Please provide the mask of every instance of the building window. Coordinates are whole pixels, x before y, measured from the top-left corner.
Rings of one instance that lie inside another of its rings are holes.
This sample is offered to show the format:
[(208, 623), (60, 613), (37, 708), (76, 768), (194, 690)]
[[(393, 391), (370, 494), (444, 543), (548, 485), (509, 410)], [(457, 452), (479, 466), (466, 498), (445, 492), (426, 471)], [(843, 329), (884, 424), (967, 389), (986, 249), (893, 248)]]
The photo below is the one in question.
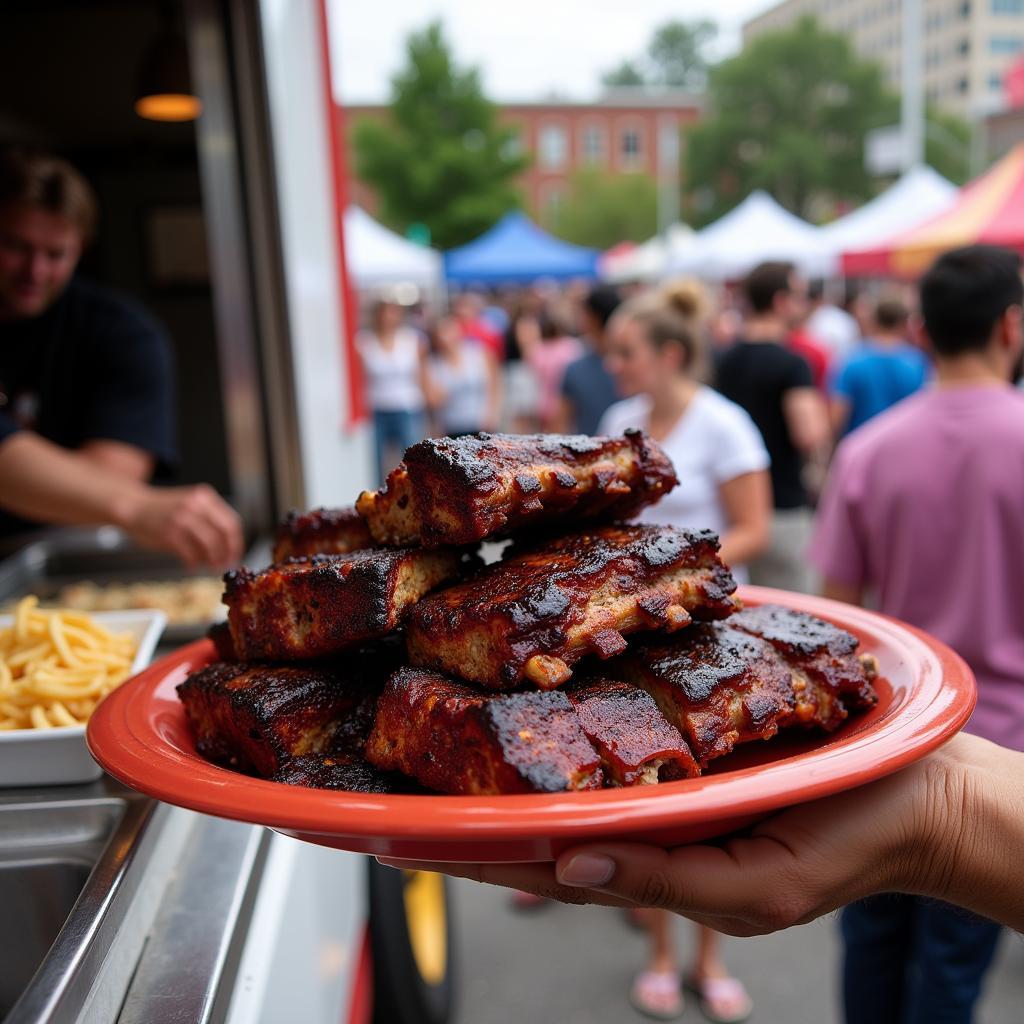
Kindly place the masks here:
[(971, 5), (970, 0), (965, 0), (959, 7), (959, 17), (964, 20), (969, 19), (971, 12)]
[(965, 57), (970, 51), (970, 40), (966, 38), (960, 40), (958, 47), (958, 54)]
[(969, 88), (969, 83), (967, 78), (960, 78), (957, 84), (957, 91), (962, 94), (967, 93)]
[(1024, 50), (1024, 39), (1012, 37), (992, 37), (989, 42), (989, 48), (992, 53), (997, 54), (1016, 54)]
[(547, 228), (554, 231), (559, 228), (561, 216), (564, 208), (564, 196), (562, 190), (557, 187), (548, 187), (543, 193), (541, 217), (543, 225)]
[(549, 125), (541, 127), (539, 139), (539, 147), (540, 163), (542, 167), (549, 169), (561, 168), (565, 165), (567, 157), (567, 142), (565, 129), (559, 125)]
[(1003, 78), (1001, 74), (997, 72), (994, 72), (989, 75), (988, 81), (989, 89), (993, 91), (1001, 91), (1003, 86)]
[(582, 149), (584, 162), (589, 165), (601, 164), (606, 158), (606, 133), (602, 128), (596, 125), (589, 125), (583, 130), (582, 141)]
[(640, 162), (642, 154), (641, 139), (639, 131), (633, 127), (623, 131), (621, 135), (621, 153), (623, 166), (632, 167), (637, 166)]

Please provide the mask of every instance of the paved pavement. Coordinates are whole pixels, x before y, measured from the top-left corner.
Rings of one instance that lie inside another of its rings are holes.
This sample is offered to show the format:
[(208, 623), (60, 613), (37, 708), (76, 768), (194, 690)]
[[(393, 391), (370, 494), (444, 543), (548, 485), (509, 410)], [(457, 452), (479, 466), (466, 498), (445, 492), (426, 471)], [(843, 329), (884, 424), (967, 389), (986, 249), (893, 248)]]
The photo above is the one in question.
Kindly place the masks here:
[[(632, 929), (619, 912), (602, 908), (553, 905), (525, 914), (511, 911), (505, 891), (468, 882), (453, 883), (461, 976), (461, 1005), (455, 1024), (631, 1024), (645, 1020), (630, 1008), (626, 995), (630, 979), (643, 958), (643, 936)], [(835, 919), (829, 918), (782, 933), (753, 939), (725, 939), (725, 961), (746, 984), (756, 1005), (752, 1024), (838, 1024), (836, 977), (838, 946)], [(975, 1024), (1024, 1024), (1024, 939), (1006, 932)], [(692, 949), (691, 926), (680, 919), (677, 923), (681, 951)], [(697, 1024), (704, 1019), (692, 1004), (682, 1018), (683, 1024)]]

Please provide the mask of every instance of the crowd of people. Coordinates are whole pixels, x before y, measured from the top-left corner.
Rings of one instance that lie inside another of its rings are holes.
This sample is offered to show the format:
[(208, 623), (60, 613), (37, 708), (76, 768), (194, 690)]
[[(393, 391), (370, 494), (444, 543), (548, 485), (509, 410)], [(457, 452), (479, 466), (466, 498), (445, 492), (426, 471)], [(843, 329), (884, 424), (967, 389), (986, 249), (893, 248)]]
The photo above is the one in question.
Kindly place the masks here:
[[(752, 1012), (750, 996), (722, 963), (716, 931), (751, 935), (807, 920), (843, 905), (843, 1002), (846, 1024), (969, 1024), (1003, 924), (1024, 923), (1024, 892), (1014, 877), (1014, 854), (1024, 836), (1024, 804), (998, 778), (1020, 778), (1024, 728), (1024, 601), (1016, 582), (1024, 570), (1024, 395), (1020, 390), (1024, 293), (1019, 257), (1005, 250), (977, 245), (941, 256), (915, 291), (896, 285), (828, 304), (820, 284), (809, 288), (786, 263), (764, 263), (737, 287), (714, 294), (689, 280), (620, 295), (608, 287), (459, 298), (464, 344), (502, 353), (504, 408), (488, 407), (510, 429), (618, 432), (640, 427), (663, 445), (679, 471), (680, 485), (642, 518), (673, 525), (715, 528), (736, 578), (871, 606), (928, 630), (961, 652), (979, 679), (979, 706), (963, 737), (916, 767), (862, 792), (786, 812), (722, 848), (592, 848), (566, 852), (554, 866), (446, 866), (442, 869), (542, 896), (628, 907), (650, 936), (649, 957), (630, 990), (634, 1007), (655, 1019), (680, 1016), (684, 989), (693, 993), (709, 1021), (740, 1021)], [(691, 968), (680, 972), (669, 912), (685, 914), (698, 925)], [(437, 412), (446, 400), (430, 378), (428, 357), (423, 403)]]

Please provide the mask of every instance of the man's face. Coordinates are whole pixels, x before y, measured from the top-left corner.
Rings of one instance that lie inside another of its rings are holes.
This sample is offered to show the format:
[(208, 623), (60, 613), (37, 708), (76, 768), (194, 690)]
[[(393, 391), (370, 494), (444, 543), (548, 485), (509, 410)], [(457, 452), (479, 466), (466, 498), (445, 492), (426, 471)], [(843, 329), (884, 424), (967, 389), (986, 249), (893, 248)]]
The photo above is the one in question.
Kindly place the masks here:
[(776, 310), (788, 328), (796, 327), (806, 317), (808, 310), (808, 290), (806, 282), (796, 275), (792, 275), (789, 280), (789, 287), (787, 291), (778, 293), (776, 297)]
[(82, 240), (79, 228), (62, 216), (33, 206), (20, 204), (0, 204), (0, 316), (22, 318), (37, 316), (46, 310), (63, 291), (75, 269), (82, 250)]

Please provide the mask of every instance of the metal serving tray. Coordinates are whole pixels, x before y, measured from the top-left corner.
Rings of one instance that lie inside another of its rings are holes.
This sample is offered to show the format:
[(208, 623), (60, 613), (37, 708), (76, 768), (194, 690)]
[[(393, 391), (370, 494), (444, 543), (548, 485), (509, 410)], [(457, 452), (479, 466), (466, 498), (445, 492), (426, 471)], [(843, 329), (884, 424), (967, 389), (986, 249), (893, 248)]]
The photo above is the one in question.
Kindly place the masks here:
[[(171, 555), (142, 549), (136, 546), (119, 530), (113, 527), (41, 531), (0, 562), (0, 607), (28, 594), (36, 594), (43, 601), (54, 598), (65, 585), (83, 581), (104, 584), (171, 581), (214, 574), (209, 571), (189, 571)], [(167, 624), (159, 648), (171, 648), (203, 637), (215, 619), (196, 623)]]

